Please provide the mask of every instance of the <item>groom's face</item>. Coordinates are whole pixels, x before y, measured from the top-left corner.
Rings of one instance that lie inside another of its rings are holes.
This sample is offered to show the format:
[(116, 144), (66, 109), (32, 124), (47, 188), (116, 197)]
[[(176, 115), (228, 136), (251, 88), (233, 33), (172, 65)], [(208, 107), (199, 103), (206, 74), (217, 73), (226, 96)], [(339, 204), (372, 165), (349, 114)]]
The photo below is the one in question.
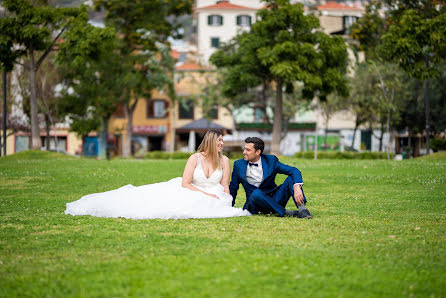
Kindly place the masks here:
[(261, 151), (259, 150), (256, 151), (253, 143), (246, 143), (244, 149), (243, 153), (244, 155), (244, 160), (245, 160), (249, 162), (254, 162), (258, 161)]

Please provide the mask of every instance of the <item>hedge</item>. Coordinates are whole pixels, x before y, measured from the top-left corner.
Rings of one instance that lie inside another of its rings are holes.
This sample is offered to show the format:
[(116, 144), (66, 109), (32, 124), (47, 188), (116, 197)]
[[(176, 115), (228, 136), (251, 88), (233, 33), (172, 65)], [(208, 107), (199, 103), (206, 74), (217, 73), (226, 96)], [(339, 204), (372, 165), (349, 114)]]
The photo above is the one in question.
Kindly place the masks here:
[[(328, 152), (320, 151), (317, 155), (317, 159), (387, 159), (387, 152)], [(298, 152), (294, 154), (294, 157), (299, 158), (314, 159), (314, 151), (308, 151), (306, 152)], [(390, 153), (390, 158), (392, 159), (394, 158), (394, 154)]]

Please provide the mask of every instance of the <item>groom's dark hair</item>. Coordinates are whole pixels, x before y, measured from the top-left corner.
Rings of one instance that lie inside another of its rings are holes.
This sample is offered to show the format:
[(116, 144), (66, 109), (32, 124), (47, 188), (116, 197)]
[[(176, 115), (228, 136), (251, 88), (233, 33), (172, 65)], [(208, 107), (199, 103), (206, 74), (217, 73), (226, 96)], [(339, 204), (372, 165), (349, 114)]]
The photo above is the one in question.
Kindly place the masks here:
[(262, 154), (264, 149), (264, 144), (263, 140), (257, 137), (249, 137), (245, 139), (245, 143), (253, 143), (255, 151), (260, 150)]

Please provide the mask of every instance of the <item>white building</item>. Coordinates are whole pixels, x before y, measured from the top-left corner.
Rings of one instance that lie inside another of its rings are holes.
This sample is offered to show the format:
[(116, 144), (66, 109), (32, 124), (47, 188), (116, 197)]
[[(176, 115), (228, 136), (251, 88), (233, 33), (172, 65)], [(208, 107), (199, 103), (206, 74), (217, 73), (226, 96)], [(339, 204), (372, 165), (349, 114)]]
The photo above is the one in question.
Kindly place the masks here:
[[(237, 35), (240, 31), (247, 31), (256, 20), (256, 12), (265, 6), (265, 3), (259, 0), (233, 0), (227, 1), (205, 0), (197, 0), (195, 12), (197, 31), (197, 45), (199, 57), (203, 64), (209, 64), (208, 59), (221, 43), (227, 42)], [(331, 141), (333, 150), (341, 150), (352, 145), (355, 122), (355, 118), (352, 113), (344, 111), (336, 113), (330, 118), (327, 130), (321, 111), (317, 106), (315, 101), (309, 111), (298, 113), (292, 120), (293, 124), (290, 128), (287, 135), (281, 142), (281, 153), (285, 155), (291, 155), (298, 151), (314, 150), (314, 137), (317, 130), (319, 147), (327, 132), (328, 137)], [(362, 1), (347, 1), (343, 3), (332, 1), (316, 1), (294, 0), (298, 2), (313, 6), (316, 10), (305, 8), (305, 12), (315, 14), (319, 19), (322, 30), (328, 34), (347, 36), (349, 27), (364, 13), (364, 7)], [(234, 112), (234, 119), (239, 125), (246, 125), (238, 131), (234, 129), (233, 140), (242, 140), (248, 136), (260, 136), (266, 141), (271, 141), (271, 129), (265, 128), (263, 121), (258, 117), (256, 108), (246, 107)], [(353, 148), (357, 150), (367, 150), (378, 151), (379, 141), (374, 135), (380, 135), (378, 131), (372, 132), (366, 128), (360, 127), (357, 131), (354, 140)], [(389, 136), (385, 134), (383, 150), (389, 142)], [(349, 50), (349, 56), (351, 61), (355, 60), (353, 52)], [(316, 3), (320, 4), (315, 7)]]
[(196, 16), (197, 18), (197, 30), (198, 36), (197, 40), (198, 46), (198, 53), (202, 63), (207, 64), (210, 56), (221, 44), (227, 42), (237, 35), (241, 31), (249, 30), (251, 24), (255, 22), (256, 11), (265, 5), (259, 0), (238, 0), (226, 1), (204, 0), (197, 0)]

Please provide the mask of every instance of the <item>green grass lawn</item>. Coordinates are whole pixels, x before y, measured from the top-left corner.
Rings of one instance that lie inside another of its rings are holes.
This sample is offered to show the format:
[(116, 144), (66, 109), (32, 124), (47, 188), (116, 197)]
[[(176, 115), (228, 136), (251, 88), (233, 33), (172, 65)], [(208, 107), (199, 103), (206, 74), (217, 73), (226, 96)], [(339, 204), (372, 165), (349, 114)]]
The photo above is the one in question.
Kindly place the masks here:
[[(214, 219), (162, 220), (135, 220), (96, 218), (88, 216), (75, 217), (64, 214), (65, 204), (87, 194), (114, 189), (126, 184), (140, 185), (163, 181), (181, 175), (186, 161), (128, 160), (97, 161), (41, 152), (27, 152), (0, 158), (0, 297), (31, 296), (35, 297), (92, 296), (112, 297), (129, 296), (233, 297), (332, 296), (425, 296), (446, 297), (446, 158), (395, 161), (375, 160), (305, 160), (282, 158), (283, 162), (297, 167), (302, 171), (309, 208), (314, 216), (311, 220), (266, 216)], [(244, 202), (244, 192), (240, 190), (236, 206), (241, 207)], [(297, 209), (290, 202), (289, 209)], [(286, 178), (280, 175), (278, 183)]]

